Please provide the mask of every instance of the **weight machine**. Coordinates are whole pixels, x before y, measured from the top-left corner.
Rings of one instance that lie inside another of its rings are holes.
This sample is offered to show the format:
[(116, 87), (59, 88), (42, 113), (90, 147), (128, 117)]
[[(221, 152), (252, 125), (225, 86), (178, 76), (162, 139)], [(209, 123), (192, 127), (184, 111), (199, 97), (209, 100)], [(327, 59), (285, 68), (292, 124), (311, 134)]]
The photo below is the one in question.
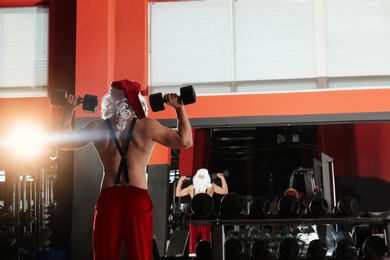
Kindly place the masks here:
[(0, 230), (1, 234), (0, 241), (0, 257), (6, 257), (14, 259), (31, 259), (37, 250), (49, 247), (51, 244), (50, 237), (53, 233), (52, 229), (57, 205), (54, 198), (53, 189), (57, 174), (57, 163), (53, 160), (43, 165), (42, 161), (28, 165), (24, 165), (18, 160), (16, 168), (13, 173), (9, 174), (10, 178), (3, 184), (11, 188), (8, 200), (4, 200), (4, 205), (0, 219)]

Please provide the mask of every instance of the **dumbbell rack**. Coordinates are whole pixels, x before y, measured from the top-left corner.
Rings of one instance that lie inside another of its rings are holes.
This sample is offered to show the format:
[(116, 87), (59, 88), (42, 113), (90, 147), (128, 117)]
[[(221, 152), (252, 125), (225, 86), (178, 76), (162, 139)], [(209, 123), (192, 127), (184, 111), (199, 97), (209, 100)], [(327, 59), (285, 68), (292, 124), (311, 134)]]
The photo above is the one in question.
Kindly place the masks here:
[(242, 225), (299, 225), (297, 224), (306, 225), (311, 224), (315, 225), (324, 224), (381, 224), (384, 226), (385, 234), (385, 238), (387, 242), (387, 255), (390, 255), (390, 218), (386, 217), (375, 217), (371, 218), (367, 217), (337, 218), (330, 217), (326, 218), (320, 218), (308, 219), (304, 218), (298, 219), (234, 219), (230, 220), (220, 219), (198, 219), (194, 216), (192, 216), (190, 221), (192, 225), (210, 225), (212, 233), (211, 235), (212, 255), (212, 260), (225, 260), (225, 252), (224, 248), (225, 240), (225, 226)]

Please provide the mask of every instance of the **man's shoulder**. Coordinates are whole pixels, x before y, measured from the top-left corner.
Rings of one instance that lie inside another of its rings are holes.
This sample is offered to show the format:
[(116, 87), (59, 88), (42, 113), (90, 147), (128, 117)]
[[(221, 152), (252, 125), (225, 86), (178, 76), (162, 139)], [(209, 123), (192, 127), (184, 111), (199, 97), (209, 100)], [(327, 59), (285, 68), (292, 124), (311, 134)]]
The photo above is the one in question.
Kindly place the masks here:
[(107, 121), (101, 118), (96, 118), (91, 120), (87, 123), (89, 124), (96, 125), (106, 124), (105, 121)]
[(138, 119), (139, 122), (147, 122), (145, 123), (153, 122), (157, 122), (157, 120), (153, 118), (147, 117), (145, 117), (141, 119)]
[(145, 117), (146, 118), (138, 119), (136, 124), (141, 125), (146, 127), (156, 125), (154, 124), (158, 124), (158, 121), (157, 120), (153, 118)]
[(106, 125), (106, 123), (104, 119), (100, 118), (96, 118), (91, 120), (86, 123), (85, 127), (92, 128), (100, 128), (104, 125)]

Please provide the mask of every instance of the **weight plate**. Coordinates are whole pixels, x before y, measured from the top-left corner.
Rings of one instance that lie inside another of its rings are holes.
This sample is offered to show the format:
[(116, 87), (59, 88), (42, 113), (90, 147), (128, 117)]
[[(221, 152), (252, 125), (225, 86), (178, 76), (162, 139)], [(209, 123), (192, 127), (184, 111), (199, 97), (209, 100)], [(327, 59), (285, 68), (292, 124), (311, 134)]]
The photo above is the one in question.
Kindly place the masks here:
[(161, 111), (165, 109), (164, 99), (163, 98), (162, 93), (154, 93), (156, 94), (151, 94), (149, 97), (149, 101), (152, 111), (155, 112)]
[(278, 206), (278, 214), (282, 217), (289, 217), (296, 216), (299, 214), (300, 208), (300, 204), (299, 199), (292, 195), (284, 195), (279, 199)]
[(319, 239), (315, 239), (315, 240), (310, 241), (309, 246), (308, 244), (307, 255), (308, 259), (318, 260), (327, 258), (326, 257), (326, 253), (327, 255), (328, 248), (327, 244), (323, 241)]
[(357, 256), (356, 246), (354, 242), (355, 241), (353, 241), (349, 239), (341, 239), (337, 244), (335, 249), (334, 251), (334, 255), (336, 258), (345, 259), (351, 259)]
[(366, 259), (384, 259), (383, 257), (385, 256), (387, 252), (387, 248), (386, 243), (384, 239), (378, 236), (369, 236), (365, 241), (363, 245), (362, 250), (364, 254)]
[(188, 85), (190, 86), (187, 86), (180, 88), (181, 99), (184, 105), (191, 104), (196, 102), (196, 94), (194, 89), (192, 85)]
[(236, 193), (228, 193), (222, 197), (220, 204), (220, 214), (222, 218), (228, 219), (232, 219), (239, 218), (241, 215), (244, 209), (243, 201), (241, 197), (241, 196)]
[(52, 91), (51, 98), (51, 105), (54, 107), (62, 107), (66, 104), (67, 98), (66, 100), (66, 95), (67, 91), (62, 89), (55, 89)]
[(278, 248), (278, 254), (281, 260), (282, 259), (295, 259), (298, 257), (300, 250), (299, 245), (296, 239), (292, 238), (285, 238), (279, 243)]
[(262, 196), (258, 196), (253, 199), (250, 206), (250, 216), (256, 218), (265, 218), (268, 216), (269, 216), (271, 208), (271, 204), (269, 200), (266, 197)]
[(316, 198), (314, 198), (310, 203), (308, 209), (310, 215), (316, 217), (325, 216), (329, 211), (329, 206), (327, 202), (324, 198), (318, 197)]
[(341, 215), (346, 216), (350, 216), (354, 215), (358, 213), (359, 205), (357, 200), (352, 196), (344, 196), (338, 201), (337, 206), (337, 212)]
[(93, 95), (86, 94), (82, 102), (82, 110), (85, 112), (91, 113), (95, 113), (97, 109), (98, 105), (98, 97)]
[(200, 193), (195, 195), (192, 199), (190, 203), (191, 210), (194, 215), (201, 217), (206, 217), (211, 216), (214, 210), (214, 203), (213, 198), (209, 195), (205, 193)]
[(267, 242), (263, 240), (258, 240), (254, 242), (251, 247), (251, 254), (253, 258), (253, 259), (257, 259), (268, 260), (272, 259), (271, 250), (268, 242)]

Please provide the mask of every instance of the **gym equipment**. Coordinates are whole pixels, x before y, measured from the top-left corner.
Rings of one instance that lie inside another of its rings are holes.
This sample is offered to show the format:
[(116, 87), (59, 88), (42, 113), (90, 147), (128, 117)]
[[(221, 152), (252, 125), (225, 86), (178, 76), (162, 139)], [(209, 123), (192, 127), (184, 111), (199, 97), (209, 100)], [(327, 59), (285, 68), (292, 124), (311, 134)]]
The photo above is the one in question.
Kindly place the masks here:
[[(82, 109), (84, 112), (91, 113), (95, 113), (97, 109), (98, 103), (98, 97), (93, 95), (87, 94), (85, 94), (83, 98), (79, 102), (82, 103)], [(62, 89), (54, 89), (51, 95), (51, 105), (54, 107), (64, 107), (67, 100), (67, 91)]]
[(352, 238), (355, 243), (356, 248), (362, 248), (364, 243), (366, 239), (372, 235), (372, 230), (370, 225), (368, 224), (361, 224), (359, 225), (354, 225), (352, 229)]
[(314, 260), (318, 260), (325, 259), (327, 254), (328, 248), (327, 244), (323, 241), (319, 239), (315, 239), (310, 242), (308, 246), (307, 252), (306, 254), (308, 259)]
[(212, 215), (214, 211), (214, 202), (213, 198), (209, 195), (205, 193), (200, 193), (195, 195), (192, 199), (190, 203), (191, 210), (194, 215), (201, 217), (208, 217)]
[(245, 246), (243, 244), (239, 239), (235, 238), (230, 238), (226, 240), (224, 246), (225, 255), (227, 260), (236, 260), (241, 258), (244, 254), (244, 250)]
[(314, 170), (310, 168), (309, 169), (303, 168), (302, 167), (293, 171), (293, 172), (290, 177), (290, 181), (289, 186), (290, 189), (297, 185), (298, 180), (297, 182), (298, 177), (301, 177), (303, 179), (305, 186), (305, 190), (306, 197), (309, 201), (315, 197), (316, 193), (316, 187), (319, 185), (315, 183), (314, 172)]
[[(230, 170), (225, 170), (221, 173), (223, 174), (225, 178), (228, 178), (230, 174), (229, 171)], [(214, 180), (218, 180), (219, 178), (217, 177), (217, 173), (211, 173), (211, 179)]]
[(329, 205), (327, 201), (324, 198), (320, 197), (315, 197), (310, 203), (307, 209), (307, 214), (312, 217), (321, 217), (327, 215), (329, 212)]
[(278, 249), (278, 255), (280, 259), (296, 259), (298, 256), (300, 252), (299, 244), (295, 238), (287, 237), (288, 238), (284, 238), (279, 244)]
[(358, 214), (359, 205), (357, 200), (352, 196), (345, 196), (341, 198), (340, 199), (337, 204), (336, 209), (337, 213), (342, 216), (352, 216)]
[(220, 212), (221, 218), (228, 219), (235, 219), (240, 218), (243, 212), (244, 208), (243, 200), (242, 200), (241, 196), (236, 193), (228, 193), (223, 196), (221, 200), (220, 207)]
[(384, 258), (387, 252), (387, 249), (385, 240), (381, 237), (373, 235), (373, 236), (368, 237), (363, 244), (362, 250), (364, 255), (365, 259), (371, 260), (380, 259), (386, 259)]
[(271, 208), (271, 204), (269, 200), (264, 196), (257, 196), (251, 201), (250, 208), (250, 213), (249, 215), (254, 218), (258, 218), (262, 219), (267, 218), (270, 214)]
[(53, 205), (56, 205), (53, 189), (57, 176), (57, 164), (51, 160), (49, 165), (40, 161), (36, 165), (32, 164), (25, 164), (21, 161), (18, 161), (18, 166), (11, 180), (10, 187), (12, 190), (12, 194), (8, 212), (0, 211), (0, 231), (0, 260), (4, 251), (12, 250), (12, 254), (16, 254), (14, 259), (30, 259), (28, 256), (32, 255), (37, 248), (45, 248), (51, 245), (51, 237), (53, 233), (52, 229), (56, 216), (54, 211), (52, 211)]
[[(194, 89), (192, 85), (188, 85), (180, 88), (180, 95), (179, 97), (181, 101), (184, 105), (191, 104), (196, 102), (196, 94)], [(154, 93), (156, 94), (151, 94), (149, 97), (149, 101), (152, 111), (155, 112), (161, 111), (165, 109), (165, 101), (163, 96), (162, 93)]]
[(299, 199), (294, 196), (290, 195), (284, 195), (279, 199), (278, 204), (278, 215), (281, 217), (289, 217), (298, 216), (298, 215), (300, 211), (300, 204)]
[(335, 258), (338, 259), (351, 259), (357, 256), (357, 252), (355, 242), (349, 239), (341, 239), (337, 244), (335, 249), (333, 253)]
[(258, 240), (254, 242), (251, 248), (251, 259), (256, 260), (268, 260), (272, 259), (271, 250), (268, 242), (267, 242), (263, 240)]
[(174, 231), (170, 239), (170, 242), (165, 256), (170, 257), (183, 257), (185, 254), (188, 246), (189, 232), (190, 231), (182, 229), (178, 229)]

